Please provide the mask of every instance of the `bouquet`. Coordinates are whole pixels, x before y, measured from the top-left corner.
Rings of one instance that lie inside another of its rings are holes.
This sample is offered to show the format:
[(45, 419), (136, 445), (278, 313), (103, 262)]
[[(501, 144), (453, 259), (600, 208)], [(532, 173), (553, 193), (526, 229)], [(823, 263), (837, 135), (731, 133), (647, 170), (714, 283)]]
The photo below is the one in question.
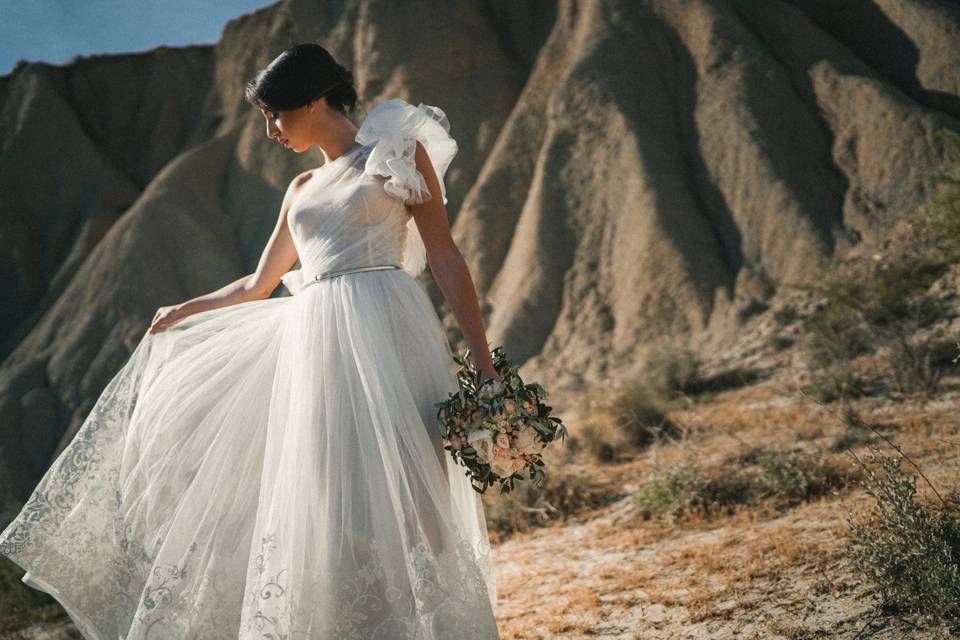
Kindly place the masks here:
[(452, 357), (460, 366), (457, 376), (460, 389), (442, 402), (436, 403), (444, 445), (455, 461), (467, 468), (466, 475), (471, 477), (471, 485), (480, 494), (495, 483), (499, 483), (501, 495), (513, 490), (515, 480), (524, 478), (524, 472), (539, 487), (543, 486), (546, 475), (541, 454), (546, 445), (558, 438), (563, 439), (568, 433), (559, 418), (550, 415), (551, 407), (544, 404), (547, 394), (541, 385), (536, 383), (525, 384), (515, 368), (505, 356), (501, 346), (491, 352), (493, 364), (500, 379), (480, 380), (480, 373), (469, 357), (469, 351)]

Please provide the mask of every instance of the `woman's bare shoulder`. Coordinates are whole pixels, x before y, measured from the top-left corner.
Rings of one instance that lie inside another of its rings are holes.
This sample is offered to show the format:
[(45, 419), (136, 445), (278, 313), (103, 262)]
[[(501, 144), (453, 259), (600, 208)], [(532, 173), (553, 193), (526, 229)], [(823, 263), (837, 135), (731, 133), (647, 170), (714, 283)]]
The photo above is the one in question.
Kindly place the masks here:
[(298, 190), (307, 184), (313, 177), (316, 172), (316, 169), (310, 169), (302, 172), (293, 178), (290, 185), (292, 189)]
[(292, 207), (311, 180), (315, 173), (315, 169), (311, 169), (303, 172), (294, 177), (290, 182), (285, 193), (281, 207), (281, 216), (285, 216), (287, 210)]

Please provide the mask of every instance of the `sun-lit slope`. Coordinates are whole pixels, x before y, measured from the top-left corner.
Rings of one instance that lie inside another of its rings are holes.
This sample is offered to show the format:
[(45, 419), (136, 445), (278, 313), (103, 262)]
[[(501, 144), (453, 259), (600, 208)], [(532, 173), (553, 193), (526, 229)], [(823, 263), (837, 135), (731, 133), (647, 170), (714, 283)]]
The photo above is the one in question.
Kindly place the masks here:
[[(737, 335), (745, 318), (757, 312), (782, 284), (817, 279), (830, 258), (881, 236), (893, 221), (922, 201), (928, 190), (921, 178), (944, 157), (937, 131), (959, 129), (956, 80), (949, 63), (960, 55), (959, 12), (947, 2), (844, 2), (842, 12), (823, 2), (614, 1), (559, 3), (558, 18), (517, 103), (460, 212), (453, 230), (489, 303), (491, 339), (543, 377), (578, 384), (589, 377), (623, 372), (643, 360), (649, 346), (674, 335), (709, 350)], [(867, 19), (874, 29), (857, 27)]]

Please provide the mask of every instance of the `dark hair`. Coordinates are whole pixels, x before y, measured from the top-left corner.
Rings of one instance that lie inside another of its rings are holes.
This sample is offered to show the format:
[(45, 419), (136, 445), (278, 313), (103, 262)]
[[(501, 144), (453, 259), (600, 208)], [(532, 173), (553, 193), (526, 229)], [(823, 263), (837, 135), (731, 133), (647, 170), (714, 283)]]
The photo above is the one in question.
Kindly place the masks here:
[(269, 112), (298, 109), (323, 96), (330, 107), (345, 114), (356, 107), (358, 97), (354, 85), (353, 74), (336, 61), (327, 50), (318, 44), (304, 43), (285, 50), (245, 85), (245, 99), (254, 106)]

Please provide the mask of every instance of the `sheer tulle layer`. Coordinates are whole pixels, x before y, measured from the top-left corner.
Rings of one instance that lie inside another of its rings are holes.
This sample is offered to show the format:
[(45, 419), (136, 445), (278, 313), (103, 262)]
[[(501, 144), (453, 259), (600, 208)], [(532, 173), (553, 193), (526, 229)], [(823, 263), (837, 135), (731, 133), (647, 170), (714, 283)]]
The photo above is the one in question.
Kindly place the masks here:
[(441, 326), (422, 287), (404, 271), (377, 271), (340, 276), (314, 284), (293, 297), (262, 300), (196, 314), (152, 337), (146, 333), (122, 369), (106, 388), (75, 438), (55, 461), (19, 515), (0, 536), (0, 550), (27, 571), (24, 582), (57, 596), (86, 637), (94, 639), (277, 638), (498, 639), (493, 613), (496, 595), (481, 501), (441, 446), (433, 404), (457, 387)]

